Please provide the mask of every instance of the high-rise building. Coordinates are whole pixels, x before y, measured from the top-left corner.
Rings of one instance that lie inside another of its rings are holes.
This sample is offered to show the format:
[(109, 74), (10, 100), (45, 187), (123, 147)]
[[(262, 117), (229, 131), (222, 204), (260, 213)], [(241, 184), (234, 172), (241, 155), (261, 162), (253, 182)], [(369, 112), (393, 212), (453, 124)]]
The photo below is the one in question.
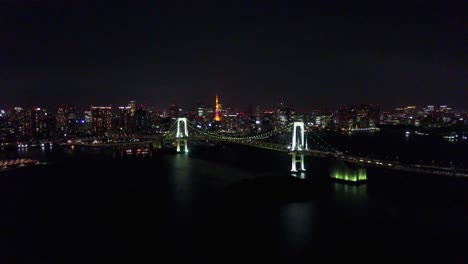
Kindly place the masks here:
[(344, 130), (362, 129), (369, 128), (375, 128), (378, 123), (380, 119), (380, 106), (375, 104), (362, 104), (360, 105), (353, 105), (339, 108), (337, 112), (337, 118), (336, 123), (339, 129)]
[(135, 122), (135, 128), (138, 133), (144, 133), (147, 131), (145, 131), (148, 124), (147, 123), (147, 112), (143, 107), (139, 107), (135, 112), (135, 118), (134, 116)]
[(276, 108), (276, 119), (277, 125), (283, 126), (284, 125), (291, 121), (296, 120), (297, 116), (296, 117), (296, 112), (294, 109), (284, 106), (283, 103), (281, 103), (278, 106), (277, 110)]
[(203, 104), (202, 103), (198, 103), (197, 111), (198, 115), (198, 117), (203, 117), (204, 115), (204, 109), (205, 111), (204, 107), (205, 108)]
[(404, 108), (404, 113), (406, 117), (413, 117), (417, 115), (417, 107), (415, 106), (406, 106), (408, 107)]
[(119, 109), (119, 113), (118, 128), (119, 132), (126, 132), (130, 131), (131, 127), (131, 107), (129, 106), (120, 106)]
[(134, 100), (130, 100), (128, 104), (128, 106), (130, 110), (130, 115), (133, 119), (134, 114), (135, 116), (136, 106), (136, 101)]
[(55, 120), (56, 122), (56, 130), (61, 134), (68, 134), (66, 133), (72, 134), (76, 133), (78, 129), (77, 122), (79, 122), (78, 118), (77, 117), (76, 107), (73, 105), (65, 105), (67, 106), (62, 106), (57, 109)]
[(369, 105), (368, 109), (369, 127), (373, 128), (374, 127), (379, 123), (380, 119), (380, 105), (376, 104), (371, 104), (373, 105)]
[(445, 113), (450, 111), (452, 109), (446, 106), (448, 105), (440, 105), (439, 110), (440, 112)]
[(18, 136), (22, 138), (31, 136), (33, 131), (32, 126), (32, 115), (31, 110), (27, 109), (24, 109), (20, 107), (15, 107), (14, 110), (13, 115), (15, 126), (16, 127), (15, 131), (18, 135)]
[(243, 112), (245, 116), (249, 116), (248, 117), (255, 115), (254, 114), (253, 106), (251, 105), (245, 105), (244, 108)]
[(64, 108), (63, 107), (59, 107), (57, 110), (56, 117), (56, 127), (57, 131), (61, 133), (65, 133), (67, 130), (67, 125), (68, 125), (66, 113)]
[(75, 106), (67, 106), (68, 120), (68, 133), (70, 134), (74, 134), (78, 132), (78, 122), (80, 122), (79, 119), (77, 111)]
[(256, 106), (255, 114), (256, 120), (256, 121), (260, 122), (261, 121), (263, 117), (263, 113), (261, 108), (260, 106)]
[(434, 105), (428, 105), (425, 109), (424, 108), (425, 112), (434, 112), (435, 109)]
[(32, 127), (33, 135), (39, 138), (41, 138), (45, 137), (48, 131), (47, 116), (48, 114), (46, 110), (38, 107), (37, 108), (33, 108), (31, 115)]
[(90, 134), (92, 133), (93, 125), (92, 111), (88, 110), (86, 111), (84, 111), (84, 120), (85, 124), (84, 125), (85, 133)]
[(111, 125), (112, 123), (112, 117), (111, 106), (93, 106), (91, 107), (92, 117), (92, 132), (97, 135), (103, 135), (110, 132), (112, 127)]
[(169, 115), (171, 118), (172, 119), (178, 118), (179, 116), (179, 109), (177, 105), (175, 104), (171, 104), (169, 110)]

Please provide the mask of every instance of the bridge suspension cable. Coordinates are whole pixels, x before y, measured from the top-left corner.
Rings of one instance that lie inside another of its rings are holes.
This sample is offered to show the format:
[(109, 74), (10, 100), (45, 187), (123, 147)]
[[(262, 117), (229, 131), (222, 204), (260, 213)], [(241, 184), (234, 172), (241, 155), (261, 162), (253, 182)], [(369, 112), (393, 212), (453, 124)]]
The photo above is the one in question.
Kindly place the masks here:
[[(266, 139), (284, 132), (292, 132), (293, 123), (290, 123), (262, 133), (240, 136), (235, 136), (223, 134), (218, 133), (204, 130), (198, 127), (191, 122), (187, 122), (187, 125), (193, 135), (200, 135), (215, 139), (229, 140), (236, 141), (247, 140), (252, 141)], [(314, 144), (312, 144), (317, 150), (335, 153), (335, 154), (343, 153), (332, 146), (312, 130), (310, 126), (306, 126), (312, 137)], [(170, 133), (175, 135), (176, 121), (170, 127)]]
[[(289, 123), (276, 128), (275, 129), (256, 134), (247, 135), (241, 136), (236, 136), (223, 134), (204, 130), (198, 127), (194, 124), (190, 122), (187, 122), (187, 127), (189, 128), (192, 135), (203, 136), (214, 139), (222, 140), (237, 141), (254, 141), (266, 139), (284, 132), (292, 133), (293, 123)], [(329, 152), (334, 154), (338, 154), (343, 153), (332, 146), (317, 134), (313, 130), (310, 126), (306, 126), (312, 137), (313, 142), (309, 142), (309, 148), (314, 149), (320, 151)], [(176, 121), (170, 127), (169, 133), (174, 135), (176, 127)], [(288, 141), (288, 145), (293, 143)]]
[(325, 145), (325, 149), (330, 152), (332, 152), (336, 154), (343, 153), (332, 146), (327, 142), (321, 138), (318, 134), (315, 133), (311, 127), (306, 125), (307, 128), (309, 128), (309, 130), (313, 136), (319, 140), (318, 144), (323, 143), (321, 144)]
[(207, 136), (216, 139), (220, 139), (237, 141), (242, 140), (256, 140), (265, 139), (270, 137), (288, 130), (292, 125), (290, 124), (283, 126), (280, 127), (274, 130), (267, 131), (265, 132), (252, 135), (242, 136), (233, 136), (212, 132), (203, 130), (195, 126), (191, 123), (189, 121), (188, 126), (194, 134)]

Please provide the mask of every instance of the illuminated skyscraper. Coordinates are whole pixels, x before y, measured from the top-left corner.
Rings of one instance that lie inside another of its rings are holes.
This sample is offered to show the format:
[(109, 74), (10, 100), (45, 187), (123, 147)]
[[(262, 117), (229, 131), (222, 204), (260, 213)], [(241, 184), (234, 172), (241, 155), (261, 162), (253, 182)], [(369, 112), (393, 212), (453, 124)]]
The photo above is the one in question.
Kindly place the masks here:
[(84, 117), (85, 125), (84, 129), (89, 135), (92, 131), (93, 129), (93, 123), (92, 112), (91, 110), (87, 110), (85, 111), (84, 112)]
[(111, 107), (109, 106), (93, 106), (91, 107), (92, 117), (92, 121), (93, 133), (96, 135), (103, 135), (111, 131), (111, 122), (112, 118)]
[(219, 113), (221, 109), (220, 110), (220, 105), (218, 101), (218, 97), (216, 94), (216, 99), (215, 112), (214, 121), (221, 121), (221, 119), (219, 115)]
[(64, 134), (72, 134), (76, 132), (77, 130), (77, 119), (76, 110), (75, 106), (69, 105), (65, 105), (67, 106), (60, 107), (57, 109), (56, 116), (56, 128), (59, 133)]
[(130, 131), (131, 127), (131, 107), (129, 106), (120, 106), (119, 109), (119, 130), (122, 132), (126, 132)]
[(40, 108), (36, 107), (38, 108), (33, 108), (31, 112), (31, 129), (32, 127), (33, 135), (37, 138), (41, 138), (45, 137), (46, 132), (48, 129), (47, 118), (47, 114), (48, 114), (46, 109)]
[(128, 106), (130, 110), (130, 116), (133, 118), (135, 114), (136, 108), (136, 101), (134, 100), (130, 100), (128, 104)]

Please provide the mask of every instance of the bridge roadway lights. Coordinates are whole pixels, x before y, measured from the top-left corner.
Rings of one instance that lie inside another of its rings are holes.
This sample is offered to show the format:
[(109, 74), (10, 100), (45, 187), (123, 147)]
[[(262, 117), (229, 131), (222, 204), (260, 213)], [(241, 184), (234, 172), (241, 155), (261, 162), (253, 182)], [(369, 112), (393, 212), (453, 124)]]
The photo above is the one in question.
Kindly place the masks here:
[(291, 152), (292, 153), (288, 153), (292, 156), (292, 163), (291, 172), (298, 172), (297, 167), (296, 167), (298, 162), (300, 163), (300, 167), (299, 171), (305, 171), (304, 164), (304, 155), (303, 153)]

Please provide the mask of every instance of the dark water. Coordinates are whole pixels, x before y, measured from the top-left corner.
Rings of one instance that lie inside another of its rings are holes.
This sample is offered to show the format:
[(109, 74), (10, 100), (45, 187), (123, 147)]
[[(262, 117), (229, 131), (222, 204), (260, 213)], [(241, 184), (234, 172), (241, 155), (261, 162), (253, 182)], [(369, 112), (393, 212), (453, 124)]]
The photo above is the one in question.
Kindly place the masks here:
[[(365, 185), (354, 186), (332, 182), (327, 177), (328, 166), (326, 160), (309, 158), (306, 162), (308, 172), (302, 176), (307, 184), (298, 184), (289, 173), (290, 157), (284, 154), (237, 146), (193, 147), (189, 154), (157, 154), (144, 158), (115, 158), (105, 154), (57, 150), (40, 154), (42, 158), (49, 161), (48, 165), (1, 172), (0, 180), (0, 263), (110, 263), (114, 262), (141, 263), (182, 261), (187, 262), (220, 262), (280, 261), (284, 263), (342, 261), (390, 262), (406, 260), (439, 263), (466, 263), (468, 239), (468, 180), (372, 170), (368, 172), (369, 181)], [(33, 152), (21, 154), (36, 156)]]

